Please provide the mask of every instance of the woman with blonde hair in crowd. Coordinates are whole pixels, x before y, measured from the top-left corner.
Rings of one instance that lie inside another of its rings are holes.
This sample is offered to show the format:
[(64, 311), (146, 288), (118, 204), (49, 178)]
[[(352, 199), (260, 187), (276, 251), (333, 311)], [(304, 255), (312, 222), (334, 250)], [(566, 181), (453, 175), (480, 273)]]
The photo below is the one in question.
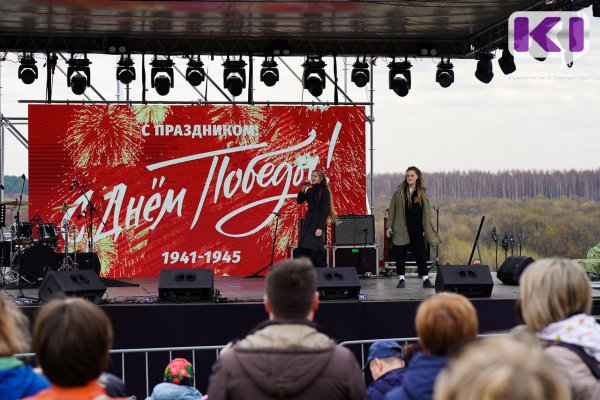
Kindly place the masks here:
[(570, 393), (554, 368), (550, 364), (539, 343), (522, 342), (511, 336), (487, 338), (469, 345), (452, 359), (446, 369), (441, 372), (436, 381), (434, 395), (434, 400), (570, 400)]
[(475, 308), (467, 298), (459, 294), (443, 293), (434, 296), (422, 302), (418, 308), (415, 320), (415, 326), (422, 352), (416, 354), (410, 361), (404, 375), (401, 387), (389, 391), (385, 396), (384, 400), (432, 400), (434, 384), (438, 374), (447, 364), (451, 354), (465, 344), (470, 342), (476, 338), (478, 331), (478, 318)]
[(574, 400), (593, 399), (600, 399), (600, 326), (591, 314), (592, 302), (591, 288), (587, 274), (581, 267), (571, 260), (559, 258), (550, 258), (537, 261), (528, 266), (521, 276), (519, 301), (520, 313), (524, 323), (541, 339), (545, 347), (545, 351), (560, 374), (565, 377)]
[(29, 351), (29, 336), (27, 318), (11, 303), (6, 299), (0, 296), (0, 399), (5, 400), (14, 400), (33, 395), (44, 389), (48, 388), (50, 385), (47, 379), (41, 375), (33, 371), (33, 369), (22, 361), (14, 357), (14, 354)]

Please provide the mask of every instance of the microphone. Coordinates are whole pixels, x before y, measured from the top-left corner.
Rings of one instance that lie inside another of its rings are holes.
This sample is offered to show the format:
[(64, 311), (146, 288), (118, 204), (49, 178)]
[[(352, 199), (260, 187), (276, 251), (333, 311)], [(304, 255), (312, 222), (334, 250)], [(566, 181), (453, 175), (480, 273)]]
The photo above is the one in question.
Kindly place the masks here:
[(69, 188), (69, 191), (72, 191), (74, 187), (76, 182), (77, 174), (76, 174)]
[(22, 174), (21, 177), (21, 179), (25, 180), (26, 179), (26, 175), (24, 174)]
[(275, 212), (270, 213), (273, 214), (277, 216), (278, 217), (282, 216), (280, 214), (276, 212)]
[(305, 186), (306, 186), (310, 184), (311, 182), (308, 180), (305, 181), (301, 183), (303, 184), (300, 185)]
[(85, 216), (87, 214), (85, 213), (87, 212), (83, 211), (79, 214), (78, 214), (77, 218), (78, 220)]

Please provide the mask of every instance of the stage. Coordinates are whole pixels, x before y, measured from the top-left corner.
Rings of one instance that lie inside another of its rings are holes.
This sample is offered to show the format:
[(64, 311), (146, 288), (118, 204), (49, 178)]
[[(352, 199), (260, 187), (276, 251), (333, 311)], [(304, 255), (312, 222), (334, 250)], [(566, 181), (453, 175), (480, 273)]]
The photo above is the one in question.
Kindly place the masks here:
[[(214, 288), (220, 292), (220, 302), (181, 302), (163, 301), (158, 298), (158, 278), (123, 279), (119, 281), (140, 286), (107, 287), (102, 306), (110, 316), (115, 326), (115, 348), (164, 347), (223, 344), (243, 334), (266, 317), (262, 304), (265, 278), (214, 277)], [(361, 299), (337, 300), (322, 300), (315, 319), (327, 333), (339, 341), (391, 337), (406, 337), (415, 335), (413, 321), (418, 303), (436, 293), (434, 289), (423, 289), (421, 280), (414, 274), (408, 274), (405, 289), (396, 289), (397, 277), (360, 278)], [(514, 301), (518, 293), (518, 286), (507, 286), (498, 281), (493, 272), (494, 284), (491, 298), (476, 298), (472, 300), (479, 313), (481, 333), (508, 330), (515, 325)], [(16, 300), (28, 313), (38, 308), (39, 304), (27, 299)], [(25, 289), (23, 293), (33, 299), (38, 298), (38, 288)], [(2, 291), (13, 299), (19, 293), (15, 288)], [(176, 336), (171, 331), (175, 326), (179, 326)], [(431, 273), (432, 283), (435, 279), (435, 273)]]

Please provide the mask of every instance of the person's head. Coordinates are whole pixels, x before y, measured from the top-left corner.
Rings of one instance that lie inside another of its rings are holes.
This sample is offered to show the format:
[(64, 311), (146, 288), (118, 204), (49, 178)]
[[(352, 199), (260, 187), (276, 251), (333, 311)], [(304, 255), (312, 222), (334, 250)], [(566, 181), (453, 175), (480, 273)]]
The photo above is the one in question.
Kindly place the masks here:
[(276, 264), (266, 277), (265, 292), (264, 300), (266, 311), (269, 313), (270, 319), (305, 319), (312, 320), (314, 313), (318, 307), (317, 276), (313, 266), (309, 259), (305, 258), (290, 260), (285, 260)]
[(183, 358), (176, 358), (169, 363), (166, 368), (163, 375), (163, 381), (179, 385), (194, 386), (194, 375), (193, 368), (190, 362)]
[(573, 315), (582, 313), (590, 315), (592, 304), (592, 298), (589, 280), (585, 271), (581, 267), (571, 260), (559, 258), (548, 258), (534, 262), (527, 267), (521, 276), (519, 281), (520, 287), (519, 304), (523, 322), (536, 333), (552, 323), (563, 320)]
[(415, 166), (410, 166), (405, 173), (405, 178), (401, 185), (404, 188), (409, 187), (413, 187), (417, 189), (417, 193), (413, 200), (414, 203), (421, 203), (421, 194), (425, 187), (424, 178), (419, 168)]
[(111, 322), (104, 312), (97, 306), (86, 300), (78, 298), (69, 298), (54, 300), (42, 307), (36, 318), (33, 331), (33, 346), (38, 362), (47, 378), (55, 385), (66, 387), (74, 387), (83, 386), (93, 380), (97, 379), (108, 366), (109, 356), (108, 352), (112, 345), (113, 333)]
[(378, 380), (381, 376), (394, 369), (403, 368), (405, 365), (403, 358), (403, 351), (401, 346), (397, 342), (389, 340), (382, 340), (372, 344), (369, 350), (366, 366), (368, 366), (374, 380)]
[(424, 352), (431, 355), (448, 355), (463, 344), (475, 339), (478, 332), (478, 319), (476, 311), (471, 302), (465, 296), (449, 293), (441, 293), (422, 302), (418, 308), (415, 320), (415, 325), (420, 344)]
[(323, 170), (315, 169), (311, 174), (311, 184), (314, 185), (320, 184), (324, 186), (330, 193), (330, 208), (328, 216), (331, 221), (336, 221), (338, 217), (333, 204), (333, 196), (330, 189), (326, 176)]
[(518, 400), (566, 400), (570, 398), (570, 394), (539, 345), (520, 342), (509, 336), (487, 338), (469, 345), (452, 359), (446, 369), (441, 372), (436, 381), (434, 392), (434, 400), (501, 400), (505, 399)]
[(29, 349), (29, 339), (28, 320), (13, 304), (6, 299), (0, 296), (0, 357), (7, 357), (17, 353), (24, 352)]
[(321, 183), (326, 186), (328, 186), (327, 179), (326, 179), (324, 171), (319, 169), (316, 169), (312, 171), (311, 176), (311, 184), (314, 185), (321, 184)]

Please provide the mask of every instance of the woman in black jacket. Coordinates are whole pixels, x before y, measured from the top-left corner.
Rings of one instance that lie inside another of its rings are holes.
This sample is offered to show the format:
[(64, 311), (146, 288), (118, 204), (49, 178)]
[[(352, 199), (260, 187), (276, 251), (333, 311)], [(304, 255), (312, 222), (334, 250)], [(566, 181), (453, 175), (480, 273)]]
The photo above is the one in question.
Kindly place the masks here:
[(325, 247), (327, 239), (327, 222), (328, 218), (333, 221), (337, 220), (337, 215), (334, 209), (331, 193), (324, 172), (317, 169), (312, 172), (311, 177), (312, 188), (308, 187), (309, 183), (305, 182), (297, 196), (297, 204), (308, 202), (308, 210), (305, 216), (301, 229), (298, 246), (300, 255), (310, 258), (313, 263), (316, 267), (327, 267), (326, 251)]

